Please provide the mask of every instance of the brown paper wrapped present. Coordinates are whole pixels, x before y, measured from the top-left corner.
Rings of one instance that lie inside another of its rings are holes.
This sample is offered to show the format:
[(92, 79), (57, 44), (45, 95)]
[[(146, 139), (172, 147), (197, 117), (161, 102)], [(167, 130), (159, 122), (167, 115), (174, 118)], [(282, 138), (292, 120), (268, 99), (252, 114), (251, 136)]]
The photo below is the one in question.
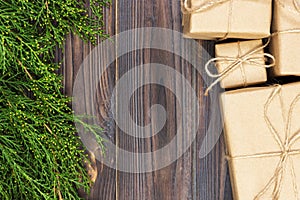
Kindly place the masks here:
[[(270, 54), (264, 53), (264, 49), (268, 44), (263, 45), (262, 40), (250, 40), (248, 41), (241, 41), (229, 43), (219, 44), (215, 45), (215, 51), (216, 57), (208, 61), (205, 66), (205, 70), (209, 76), (218, 78), (214, 83), (220, 82), (222, 88), (234, 88), (238, 87), (251, 85), (265, 82), (267, 79), (266, 68), (273, 66), (275, 62), (274, 57)], [(215, 62), (218, 74), (214, 74), (210, 71), (209, 67), (211, 62)], [(268, 66), (265, 62), (265, 58), (270, 58), (272, 61)]]
[(277, 85), (268, 87), (250, 88), (226, 92), (221, 95), (221, 99), (225, 126), (225, 135), (232, 186), (235, 200), (300, 200), (300, 125), (299, 121), (300, 113), (300, 83), (294, 83), (281, 86)]
[(272, 0), (183, 0), (182, 7), (182, 11), (184, 14), (183, 22), (184, 26), (183, 30), (184, 36), (188, 38), (203, 39), (232, 38), (255, 39), (263, 38), (270, 35), (271, 16), (272, 6)]
[(275, 56), (276, 60), (276, 67), (274, 67), (274, 75), (276, 76), (295, 75), (300, 76), (300, 57), (299, 55), (300, 49), (300, 3), (298, 0), (274, 0), (274, 9), (272, 27), (272, 31), (274, 34), (272, 38), (270, 49), (271, 53)]

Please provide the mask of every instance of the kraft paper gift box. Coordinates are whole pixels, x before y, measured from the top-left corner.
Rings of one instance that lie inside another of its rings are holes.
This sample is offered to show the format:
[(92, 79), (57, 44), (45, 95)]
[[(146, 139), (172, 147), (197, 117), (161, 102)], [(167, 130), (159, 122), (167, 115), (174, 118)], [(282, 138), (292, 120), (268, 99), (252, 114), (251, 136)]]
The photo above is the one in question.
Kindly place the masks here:
[(224, 0), (219, 3), (210, 3), (215, 1), (203, 0), (185, 0), (182, 4), (182, 12), (184, 13), (183, 22), (184, 26), (183, 31), (185, 37), (199, 39), (208, 39), (208, 40), (220, 38), (232, 38), (255, 39), (263, 38), (270, 35), (270, 31), (272, 11), (272, 0)]
[(221, 94), (221, 102), (225, 127), (224, 128), (230, 172), (232, 186), (235, 200), (299, 200), (300, 196), (300, 125), (299, 121), (300, 117), (300, 83), (294, 83), (281, 86), (277, 85), (267, 87), (249, 88), (231, 91)]
[[(219, 75), (221, 87), (226, 88), (231, 88), (251, 85), (266, 82), (267, 78), (266, 68), (273, 65), (265, 65), (265, 57), (272, 57), (272, 55), (264, 53), (264, 46), (261, 40), (250, 40), (248, 41), (234, 42), (230, 43), (218, 44), (215, 47), (215, 52), (216, 58), (211, 60), (215, 62), (217, 70)], [(246, 58), (243, 60), (241, 59)]]
[(300, 8), (297, 8), (298, 3), (300, 7), (300, 3), (298, 0), (274, 0), (274, 9), (272, 27), (272, 31), (274, 34), (271, 41), (270, 50), (276, 59), (276, 67), (273, 68), (274, 76), (280, 76), (293, 75), (300, 76), (300, 58), (299, 54), (300, 50)]

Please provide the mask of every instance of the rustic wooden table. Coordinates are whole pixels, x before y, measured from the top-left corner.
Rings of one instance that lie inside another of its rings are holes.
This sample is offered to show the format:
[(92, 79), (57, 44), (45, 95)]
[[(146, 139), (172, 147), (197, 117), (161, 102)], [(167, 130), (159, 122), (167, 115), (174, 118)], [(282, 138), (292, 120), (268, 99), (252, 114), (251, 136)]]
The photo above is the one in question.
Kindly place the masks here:
[[(135, 152), (146, 151), (152, 151), (159, 148), (165, 143), (172, 139), (176, 133), (176, 123), (178, 102), (174, 94), (164, 87), (156, 85), (146, 85), (137, 91), (134, 98), (135, 103), (130, 108), (138, 120), (140, 124), (150, 123), (151, 117), (146, 114), (153, 104), (161, 104), (166, 108), (168, 118), (164, 127), (157, 135), (147, 139), (137, 139), (130, 137), (117, 128), (113, 120), (109, 101), (115, 84), (122, 75), (135, 66), (147, 63), (159, 63), (167, 65), (175, 69), (185, 77), (197, 91), (200, 105), (200, 123), (196, 139), (188, 150), (177, 160), (167, 167), (150, 173), (134, 174), (121, 172), (107, 167), (97, 162), (98, 175), (88, 199), (119, 200), (172, 200), (176, 199), (181, 200), (187, 199), (202, 200), (232, 200), (231, 190), (226, 161), (224, 155), (224, 143), (222, 134), (213, 150), (204, 158), (200, 159), (198, 155), (201, 145), (205, 137), (209, 119), (209, 99), (202, 94), (206, 86), (202, 78), (191, 65), (180, 57), (168, 52), (152, 49), (142, 49), (127, 54), (118, 58), (101, 79), (100, 90), (98, 96), (99, 118), (106, 134), (110, 136), (111, 140), (123, 148)], [(105, 10), (106, 32), (111, 36), (130, 29), (144, 27), (162, 27), (182, 32), (181, 21), (182, 17), (180, 9), (180, 0), (112, 0), (111, 6)], [(83, 60), (93, 48), (90, 44), (85, 44), (78, 38), (71, 35), (67, 38), (63, 65), (61, 72), (64, 77), (65, 94), (72, 95), (72, 87), (77, 72)], [(213, 54), (213, 42), (207, 41), (197, 41), (209, 53)], [(180, 48), (184, 52), (187, 47), (174, 43), (174, 48)], [(151, 76), (151, 74), (144, 74), (143, 77)], [(57, 52), (58, 58), (61, 52)], [(155, 119), (151, 123), (155, 123)]]

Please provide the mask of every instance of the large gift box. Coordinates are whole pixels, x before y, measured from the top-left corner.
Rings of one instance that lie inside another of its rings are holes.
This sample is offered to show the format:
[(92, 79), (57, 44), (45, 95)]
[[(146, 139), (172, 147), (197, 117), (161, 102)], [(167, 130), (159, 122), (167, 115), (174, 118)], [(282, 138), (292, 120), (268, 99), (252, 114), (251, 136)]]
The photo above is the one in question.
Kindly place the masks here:
[(182, 10), (184, 14), (183, 21), (183, 30), (184, 36), (188, 38), (203, 39), (230, 38), (257, 39), (270, 35), (270, 30), (272, 11), (272, 0), (220, 0), (216, 1), (202, 0), (185, 0), (182, 4)]
[(300, 58), (299, 54), (300, 50), (300, 6), (300, 1), (296, 0), (274, 0), (274, 7), (272, 27), (272, 31), (274, 34), (272, 38), (270, 50), (276, 59), (276, 67), (274, 67), (274, 76), (296, 75), (300, 76), (300, 66), (299, 68)]
[[(216, 67), (219, 75), (215, 75), (220, 81), (221, 87), (226, 88), (232, 88), (251, 85), (266, 82), (267, 78), (266, 68), (273, 66), (273, 62), (268, 66), (265, 61), (267, 57), (274, 60), (272, 55), (264, 53), (264, 46), (261, 40), (251, 40), (247, 41), (241, 41), (229, 43), (216, 44), (215, 49), (216, 58), (210, 60), (208, 64), (212, 61), (216, 63)], [(212, 74), (209, 69), (207, 74)], [(208, 65), (206, 65), (207, 70)]]
[(300, 83), (293, 83), (281, 86), (277, 85), (266, 87), (249, 88), (231, 91), (221, 94), (221, 99), (225, 128), (225, 138), (227, 145), (228, 159), (234, 198), (236, 200), (257, 200), (261, 199), (272, 200), (300, 200), (300, 125), (299, 121), (300, 117)]

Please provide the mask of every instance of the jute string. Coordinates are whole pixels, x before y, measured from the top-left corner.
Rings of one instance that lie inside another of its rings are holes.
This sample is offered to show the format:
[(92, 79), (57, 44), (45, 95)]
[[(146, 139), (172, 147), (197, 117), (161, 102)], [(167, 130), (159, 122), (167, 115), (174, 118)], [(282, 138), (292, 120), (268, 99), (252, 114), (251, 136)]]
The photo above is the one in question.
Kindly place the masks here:
[(222, 38), (218, 39), (218, 41), (222, 41), (227, 39), (228, 36), (231, 31), (232, 22), (233, 8), (233, 1), (235, 0), (230, 0), (229, 5), (229, 11), (227, 17), (227, 22), (228, 20), (227, 26), (227, 30), (225, 34)]
[[(241, 72), (243, 81), (244, 88), (245, 87), (247, 86), (247, 77), (245, 71), (245, 69), (243, 63), (241, 63), (240, 68), (239, 68)], [(242, 51), (240, 43), (240, 41), (238, 41), (238, 57), (241, 57), (242, 55)]]
[[(300, 97), (299, 93), (293, 100), (289, 108), (286, 122), (284, 131), (285, 135), (284, 141), (281, 140), (279, 132), (273, 125), (267, 114), (269, 106), (277, 95), (281, 98), (281, 85), (276, 85), (267, 100), (264, 107), (264, 119), (274, 139), (278, 145), (281, 151), (276, 152), (256, 153), (258, 154), (236, 156), (232, 157), (227, 155), (227, 160), (235, 160), (242, 159), (257, 158), (276, 157), (280, 157), (279, 161), (273, 175), (263, 189), (255, 196), (254, 200), (258, 200), (262, 198), (272, 186), (274, 186), (272, 192), (272, 199), (277, 200), (279, 199), (285, 174), (286, 174), (288, 163), (290, 161), (291, 166), (290, 170), (292, 178), (293, 189), (296, 199), (300, 199), (299, 198), (298, 186), (296, 181), (295, 170), (293, 166), (292, 155), (300, 155), (300, 149), (294, 150), (292, 148), (293, 144), (300, 139), (300, 131), (294, 132), (296, 133), (291, 133), (291, 129), (293, 113), (295, 106), (299, 103)], [(283, 108), (281, 104), (281, 109), (283, 112)]]
[[(213, 58), (208, 61), (205, 65), (205, 70), (208, 75), (209, 76), (213, 78), (218, 78), (206, 89), (205, 94), (205, 96), (207, 96), (209, 91), (217, 84), (229, 75), (235, 70), (238, 68), (243, 68), (243, 64), (245, 63), (250, 64), (254, 66), (265, 68), (273, 67), (275, 64), (275, 60), (274, 56), (268, 53), (263, 53), (263, 55), (267, 60), (268, 58), (271, 60), (270, 64), (262, 64), (260, 61), (262, 56), (258, 54), (261, 50), (262, 50), (269, 44), (270, 40), (268, 37), (268, 41), (263, 45), (252, 50), (244, 55), (240, 55), (237, 57), (233, 57), (225, 56)], [(217, 62), (233, 62), (227, 66), (224, 70), (216, 74), (213, 74), (209, 69), (210, 64)], [(246, 79), (242, 79), (244, 80), (244, 85), (246, 85)], [(245, 76), (247, 76), (245, 74), (241, 74)], [(239, 42), (238, 45), (240, 46)]]
[(213, 0), (207, 1), (202, 4), (198, 6), (193, 7), (189, 7), (188, 2), (188, 0), (182, 0), (181, 3), (181, 9), (183, 14), (190, 14), (200, 12), (202, 12), (219, 5), (226, 2), (231, 1), (233, 0)]
[[(186, 14), (190, 14), (200, 12), (202, 12), (219, 5), (221, 4), (233, 0), (211, 0), (207, 1), (202, 4), (198, 6), (193, 7), (189, 7), (188, 2), (190, 0), (182, 0), (181, 3), (182, 13)], [(280, 6), (290, 11), (291, 12), (298, 14), (300, 14), (300, 2), (297, 2), (300, 0), (293, 0), (293, 7), (287, 6), (286, 7), (286, 3), (285, 3), (280, 0), (275, 0)]]
[(300, 14), (300, 4), (299, 0), (293, 0), (293, 7), (289, 6), (286, 5), (286, 1), (285, 3), (280, 0), (275, 0), (279, 5), (290, 12), (294, 13), (295, 14)]
[(291, 29), (279, 31), (275, 32), (271, 34), (271, 37), (273, 37), (277, 35), (284, 34), (293, 34), (294, 33), (299, 34), (300, 33), (300, 29), (298, 28), (294, 28), (296, 29)]

